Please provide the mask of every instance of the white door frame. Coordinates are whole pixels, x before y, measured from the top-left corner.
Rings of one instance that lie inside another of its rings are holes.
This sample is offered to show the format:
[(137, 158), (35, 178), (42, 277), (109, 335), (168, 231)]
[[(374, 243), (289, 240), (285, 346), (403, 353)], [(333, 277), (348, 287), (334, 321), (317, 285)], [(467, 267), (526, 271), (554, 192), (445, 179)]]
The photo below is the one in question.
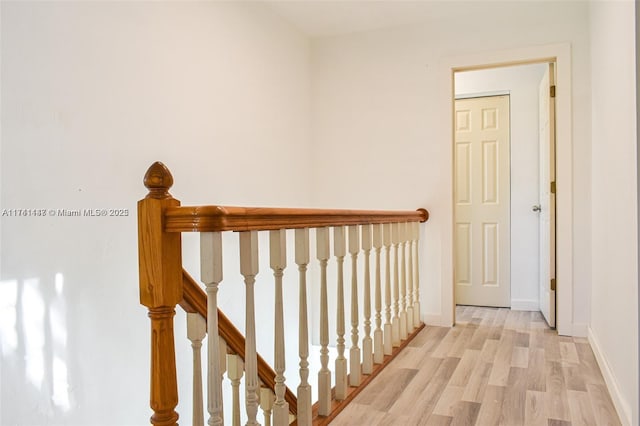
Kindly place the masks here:
[[(571, 52), (570, 44), (563, 43), (490, 52), (485, 52), (453, 57), (444, 58), (438, 70), (442, 73), (438, 77), (447, 93), (449, 112), (446, 116), (449, 131), (451, 183), (450, 189), (451, 199), (451, 211), (454, 212), (453, 177), (454, 169), (453, 165), (454, 131), (453, 120), (455, 104), (454, 81), (454, 72), (501, 67), (512, 65), (548, 62), (556, 62), (556, 148), (557, 228), (556, 232), (557, 282), (556, 302), (557, 310), (557, 330), (560, 335), (574, 335), (573, 318), (573, 225), (572, 163)], [(452, 218), (450, 230), (444, 237), (443, 246), (451, 249), (448, 258), (444, 252), (443, 276), (441, 298), (442, 315), (441, 322), (452, 326), (455, 320), (454, 275), (453, 263), (454, 255), (454, 224)]]

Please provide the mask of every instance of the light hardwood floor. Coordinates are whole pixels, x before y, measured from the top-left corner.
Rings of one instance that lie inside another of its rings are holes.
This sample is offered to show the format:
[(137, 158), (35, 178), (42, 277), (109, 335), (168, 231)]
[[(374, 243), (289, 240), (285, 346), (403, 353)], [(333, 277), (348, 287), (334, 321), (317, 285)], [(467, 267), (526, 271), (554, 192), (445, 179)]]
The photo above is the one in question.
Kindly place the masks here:
[(457, 325), (452, 328), (426, 327), (392, 363), (333, 421), (330, 425), (477, 425), (481, 426), (502, 425), (510, 426), (525, 425), (566, 426), (571, 425), (620, 425), (619, 420), (590, 346), (586, 339), (560, 336), (548, 327), (539, 312), (527, 312), (504, 309), (459, 306), (456, 310)]

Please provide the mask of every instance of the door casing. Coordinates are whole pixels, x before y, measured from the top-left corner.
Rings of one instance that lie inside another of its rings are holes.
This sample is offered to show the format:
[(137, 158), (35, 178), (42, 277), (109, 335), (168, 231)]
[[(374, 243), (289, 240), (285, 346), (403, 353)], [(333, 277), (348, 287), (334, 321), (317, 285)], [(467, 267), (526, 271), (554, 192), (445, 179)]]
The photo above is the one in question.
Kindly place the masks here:
[[(573, 199), (572, 188), (573, 164), (572, 160), (571, 55), (571, 46), (567, 43), (528, 47), (492, 52), (477, 53), (460, 56), (445, 58), (437, 70), (441, 73), (438, 78), (449, 83), (445, 88), (450, 112), (447, 116), (451, 150), (451, 182), (453, 182), (453, 117), (455, 104), (454, 81), (455, 72), (499, 67), (522, 64), (543, 63), (556, 62), (556, 186), (558, 195), (556, 223), (557, 229), (556, 239), (557, 255), (557, 290), (556, 294), (557, 314), (557, 329), (560, 335), (583, 335), (586, 330), (574, 329), (573, 318), (573, 218)], [(455, 321), (455, 309), (453, 255), (454, 225), (452, 219), (450, 230), (443, 245), (451, 249), (443, 265), (443, 277), (441, 297), (441, 324), (452, 325)], [(454, 211), (453, 185), (451, 183), (451, 211)]]

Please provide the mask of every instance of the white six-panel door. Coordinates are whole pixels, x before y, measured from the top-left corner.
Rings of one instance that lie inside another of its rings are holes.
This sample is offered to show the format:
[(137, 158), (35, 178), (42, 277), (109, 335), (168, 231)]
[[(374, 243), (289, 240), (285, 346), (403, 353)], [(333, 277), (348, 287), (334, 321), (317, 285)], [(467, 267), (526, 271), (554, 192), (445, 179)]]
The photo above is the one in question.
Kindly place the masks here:
[(506, 307), (510, 306), (510, 168), (509, 95), (456, 100), (455, 115), (455, 144), (454, 151), (455, 165), (454, 188), (455, 214), (455, 292), (457, 304)]

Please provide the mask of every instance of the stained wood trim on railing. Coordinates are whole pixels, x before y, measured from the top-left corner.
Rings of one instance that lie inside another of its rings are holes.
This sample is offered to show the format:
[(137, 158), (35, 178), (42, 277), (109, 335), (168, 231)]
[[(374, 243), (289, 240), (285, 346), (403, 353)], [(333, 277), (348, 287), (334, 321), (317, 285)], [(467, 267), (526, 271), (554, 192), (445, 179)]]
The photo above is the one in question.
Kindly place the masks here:
[(209, 232), (267, 230), (305, 228), (319, 228), (317, 227), (403, 222), (424, 222), (428, 220), (429, 214), (427, 210), (422, 208), (415, 211), (344, 210), (330, 209), (311, 209), (221, 206), (180, 206), (167, 208), (165, 212), (165, 232)]
[[(207, 307), (207, 299), (206, 294), (197, 282), (183, 269), (183, 298), (179, 305), (187, 312), (197, 313), (206, 319)], [(218, 309), (219, 334), (226, 342), (230, 350), (244, 359), (245, 355), (245, 339), (243, 335), (222, 312)], [(258, 375), (261, 381), (270, 389), (274, 390), (276, 373), (262, 357), (258, 354)], [(285, 393), (285, 400), (289, 403), (289, 412), (297, 416), (297, 400), (295, 394), (287, 387)]]

